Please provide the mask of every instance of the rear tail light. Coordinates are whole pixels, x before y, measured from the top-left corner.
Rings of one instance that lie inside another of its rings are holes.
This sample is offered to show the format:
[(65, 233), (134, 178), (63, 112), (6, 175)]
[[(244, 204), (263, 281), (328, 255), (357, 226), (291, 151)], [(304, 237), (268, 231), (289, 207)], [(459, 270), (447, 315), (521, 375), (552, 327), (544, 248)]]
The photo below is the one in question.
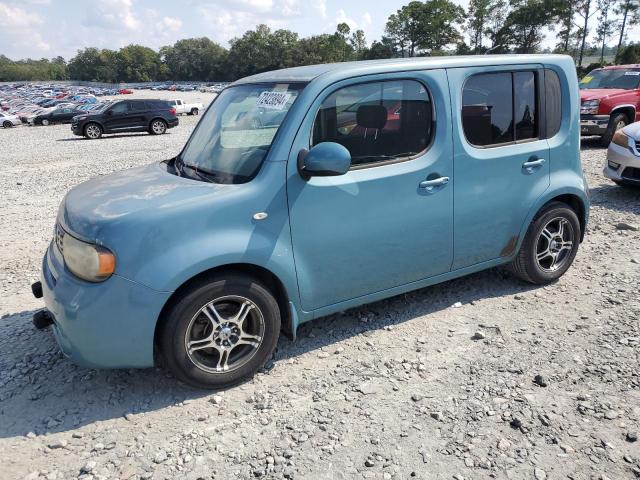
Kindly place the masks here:
[(176, 109), (172, 107), (172, 108), (169, 109), (170, 114), (174, 116), (176, 115)]

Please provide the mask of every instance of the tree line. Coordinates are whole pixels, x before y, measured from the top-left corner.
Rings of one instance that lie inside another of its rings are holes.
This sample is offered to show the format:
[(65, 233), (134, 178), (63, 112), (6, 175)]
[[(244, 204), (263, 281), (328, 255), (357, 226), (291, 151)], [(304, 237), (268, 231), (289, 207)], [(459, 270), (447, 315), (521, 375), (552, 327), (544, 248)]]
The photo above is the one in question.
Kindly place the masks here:
[[(640, 0), (470, 0), (467, 11), (450, 0), (412, 1), (388, 17), (383, 37), (368, 45), (363, 30), (353, 30), (345, 23), (339, 24), (334, 33), (300, 38), (297, 33), (284, 29), (273, 30), (263, 24), (229, 41), (229, 48), (225, 48), (206, 37), (184, 39), (156, 50), (140, 45), (128, 45), (118, 50), (91, 48), (82, 49), (67, 62), (63, 58), (13, 61), (0, 54), (0, 81), (39, 80), (63, 80), (68, 79), (112, 83), (162, 81), (229, 81), (255, 73), (293, 66), (356, 60), (452, 54), (527, 53), (540, 52), (545, 28), (555, 35), (555, 48), (546, 48), (544, 52), (572, 54), (581, 70), (584, 58), (598, 56), (600, 65), (614, 55), (616, 63), (640, 63), (640, 44), (627, 43), (629, 29), (640, 23)], [(590, 44), (587, 39), (593, 32), (595, 41)]]

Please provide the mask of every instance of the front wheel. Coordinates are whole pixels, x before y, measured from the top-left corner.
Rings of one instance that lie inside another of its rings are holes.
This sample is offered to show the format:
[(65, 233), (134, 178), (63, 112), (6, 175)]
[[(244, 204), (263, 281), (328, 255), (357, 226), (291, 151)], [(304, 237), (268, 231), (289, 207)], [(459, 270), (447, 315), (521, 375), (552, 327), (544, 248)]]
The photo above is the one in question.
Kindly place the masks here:
[(45, 119), (44, 120), (43, 118), (41, 122), (43, 126), (48, 126), (50, 124), (49, 120)]
[(14, 125), (9, 121), (4, 121), (3, 124), (3, 128), (8, 129), (6, 128), (10, 128)]
[(84, 127), (84, 136), (89, 139), (99, 139), (102, 135), (103, 132), (101, 126), (95, 123), (90, 123)]
[(184, 292), (169, 310), (160, 331), (159, 341), (162, 356), (169, 370), (180, 380), (195, 387), (216, 389), (229, 387), (248, 379), (265, 364), (275, 350), (280, 330), (280, 310), (274, 297), (268, 289), (259, 282), (249, 277), (234, 275), (222, 277), (211, 277), (200, 281)]
[(575, 212), (566, 204), (559, 202), (552, 202), (539, 212), (530, 225), (518, 254), (510, 266), (513, 273), (521, 279), (534, 284), (545, 285), (553, 282), (562, 276), (572, 264), (577, 253), (581, 234), (580, 222)]
[(157, 119), (151, 122), (150, 128), (150, 132), (155, 135), (161, 135), (165, 133), (167, 129), (167, 125), (163, 120)]

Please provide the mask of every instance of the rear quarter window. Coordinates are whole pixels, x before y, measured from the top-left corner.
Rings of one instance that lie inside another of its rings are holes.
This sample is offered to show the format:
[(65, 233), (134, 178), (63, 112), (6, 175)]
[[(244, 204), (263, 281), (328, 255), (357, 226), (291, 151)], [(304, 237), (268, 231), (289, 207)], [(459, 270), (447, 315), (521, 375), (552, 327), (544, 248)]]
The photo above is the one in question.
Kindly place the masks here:
[(562, 89), (559, 77), (557, 73), (550, 69), (545, 69), (545, 99), (546, 121), (546, 137), (550, 138), (556, 135), (560, 129), (562, 117)]

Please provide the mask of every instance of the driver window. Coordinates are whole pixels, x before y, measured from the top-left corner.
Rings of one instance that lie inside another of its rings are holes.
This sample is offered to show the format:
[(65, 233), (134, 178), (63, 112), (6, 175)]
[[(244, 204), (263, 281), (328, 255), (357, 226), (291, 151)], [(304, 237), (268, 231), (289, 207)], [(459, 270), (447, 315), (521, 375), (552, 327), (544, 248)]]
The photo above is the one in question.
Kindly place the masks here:
[(122, 102), (115, 105), (111, 108), (111, 112), (114, 114), (122, 114), (127, 112), (128, 111), (128, 107), (127, 102)]
[(336, 142), (346, 147), (352, 155), (352, 166), (365, 165), (412, 157), (424, 151), (430, 143), (433, 130), (433, 112), (429, 94), (424, 85), (414, 80), (399, 80), (395, 81), (375, 82), (350, 86), (337, 90), (324, 100), (315, 119), (312, 136), (312, 146), (322, 142)]

